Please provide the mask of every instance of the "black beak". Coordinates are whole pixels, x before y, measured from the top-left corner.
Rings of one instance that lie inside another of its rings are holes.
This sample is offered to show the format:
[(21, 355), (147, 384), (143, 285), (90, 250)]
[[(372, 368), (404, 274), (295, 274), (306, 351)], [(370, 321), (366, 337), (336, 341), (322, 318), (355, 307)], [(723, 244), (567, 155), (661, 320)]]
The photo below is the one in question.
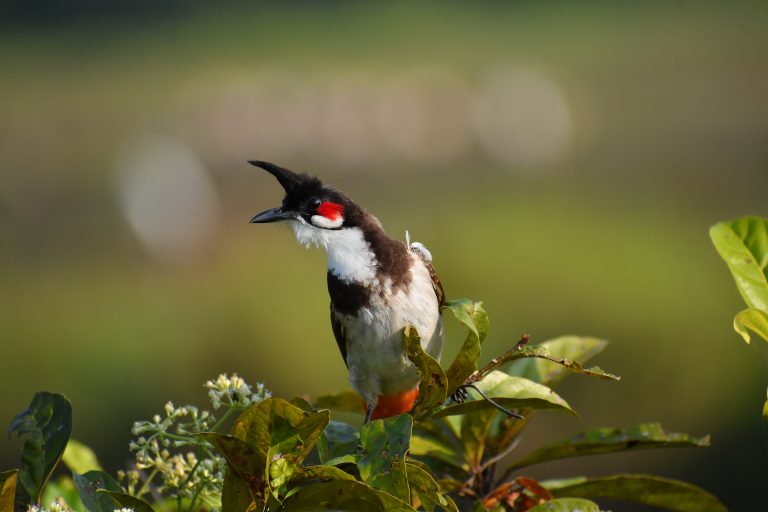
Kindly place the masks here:
[(267, 223), (291, 219), (295, 219), (295, 212), (285, 211), (281, 208), (278, 207), (269, 209), (258, 214), (251, 219), (250, 223)]

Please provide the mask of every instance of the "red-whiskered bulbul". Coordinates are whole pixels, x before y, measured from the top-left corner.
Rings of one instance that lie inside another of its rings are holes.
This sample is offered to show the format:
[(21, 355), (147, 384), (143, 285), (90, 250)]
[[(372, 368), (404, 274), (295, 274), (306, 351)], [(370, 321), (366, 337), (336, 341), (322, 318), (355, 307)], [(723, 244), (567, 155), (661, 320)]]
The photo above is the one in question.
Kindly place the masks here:
[(299, 243), (307, 247), (314, 245), (326, 250), (328, 258), (327, 282), (330, 299), (332, 329), (348, 370), (351, 385), (363, 398), (367, 406), (365, 422), (411, 411), (418, 396), (419, 376), (417, 369), (404, 352), (402, 332), (406, 325), (416, 327), (424, 351), (436, 359), (440, 358), (445, 337), (439, 308), (444, 304), (444, 291), (431, 262), (431, 253), (420, 243), (401, 242), (387, 235), (378, 219), (338, 190), (326, 186), (316, 177), (291, 171), (263, 161), (249, 161), (274, 176), (286, 192), (281, 207), (269, 209), (252, 218), (250, 223), (286, 222), (291, 226)]

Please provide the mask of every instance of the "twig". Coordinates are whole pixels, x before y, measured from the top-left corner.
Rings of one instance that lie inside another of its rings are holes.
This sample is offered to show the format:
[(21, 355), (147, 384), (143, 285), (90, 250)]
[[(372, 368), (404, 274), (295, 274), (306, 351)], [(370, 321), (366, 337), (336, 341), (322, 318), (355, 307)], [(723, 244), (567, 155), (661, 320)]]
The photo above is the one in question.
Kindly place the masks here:
[(497, 409), (505, 414), (510, 417), (514, 417), (523, 420), (524, 416), (509, 410), (499, 404), (490, 397), (486, 395), (474, 384), (464, 384), (463, 387), (467, 388), (471, 388), (480, 394), (483, 399), (487, 401)]

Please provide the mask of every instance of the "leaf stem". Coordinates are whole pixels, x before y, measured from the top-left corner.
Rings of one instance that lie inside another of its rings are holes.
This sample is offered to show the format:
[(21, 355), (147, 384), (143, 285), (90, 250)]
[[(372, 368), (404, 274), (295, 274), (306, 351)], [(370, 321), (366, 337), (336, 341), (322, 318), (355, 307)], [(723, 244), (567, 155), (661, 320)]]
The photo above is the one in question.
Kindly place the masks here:
[(145, 480), (140, 488), (136, 494), (136, 497), (141, 497), (144, 493), (149, 491), (149, 486), (151, 482), (157, 474), (159, 470), (156, 466), (150, 473), (146, 480)]

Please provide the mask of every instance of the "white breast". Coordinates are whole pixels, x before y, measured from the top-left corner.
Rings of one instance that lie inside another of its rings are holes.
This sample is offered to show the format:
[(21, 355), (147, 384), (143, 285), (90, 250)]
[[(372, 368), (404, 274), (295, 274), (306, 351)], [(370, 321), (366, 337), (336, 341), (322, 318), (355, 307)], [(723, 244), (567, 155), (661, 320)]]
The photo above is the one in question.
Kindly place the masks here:
[[(379, 395), (389, 395), (413, 388), (418, 383), (418, 372), (403, 351), (402, 331), (407, 324), (415, 327), (420, 336), (423, 349), (438, 360), (442, 351), (444, 333), (438, 305), (429, 273), (420, 260), (415, 257), (411, 270), (412, 279), (407, 291), (403, 289), (397, 291), (386, 301), (377, 294), (369, 307), (365, 308), (356, 316), (347, 315), (342, 318), (347, 345), (347, 359), (350, 380), (354, 388), (370, 403), (375, 403)], [(388, 283), (384, 283), (385, 297), (392, 293)]]

